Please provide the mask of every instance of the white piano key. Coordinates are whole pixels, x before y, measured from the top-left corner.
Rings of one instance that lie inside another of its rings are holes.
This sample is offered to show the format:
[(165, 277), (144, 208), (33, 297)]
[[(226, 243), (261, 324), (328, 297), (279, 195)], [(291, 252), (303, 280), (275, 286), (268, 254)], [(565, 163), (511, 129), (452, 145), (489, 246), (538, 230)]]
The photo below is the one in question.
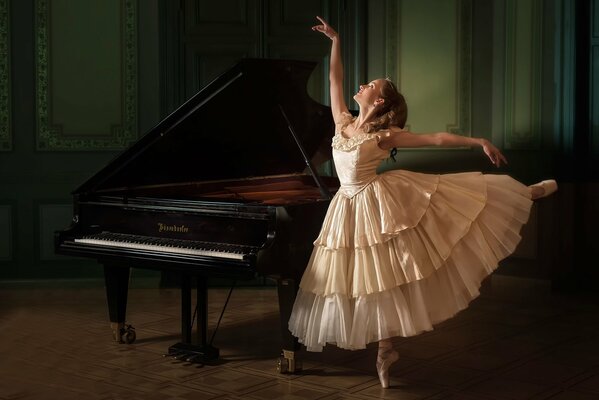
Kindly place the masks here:
[(210, 256), (220, 258), (224, 258), (242, 260), (243, 258), (243, 254), (220, 251), (190, 248), (185, 248), (169, 246), (155, 245), (131, 242), (117, 241), (99, 239), (85, 238), (78, 239), (74, 239), (75, 242), (102, 246), (111, 247), (128, 248), (133, 249), (148, 250), (160, 252), (178, 254), (197, 255)]

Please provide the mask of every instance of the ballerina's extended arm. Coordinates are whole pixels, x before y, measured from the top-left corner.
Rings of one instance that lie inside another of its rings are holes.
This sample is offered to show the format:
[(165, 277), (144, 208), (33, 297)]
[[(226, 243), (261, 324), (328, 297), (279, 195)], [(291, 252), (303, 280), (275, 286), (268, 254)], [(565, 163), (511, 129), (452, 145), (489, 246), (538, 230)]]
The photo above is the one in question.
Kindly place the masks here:
[(322, 24), (313, 26), (312, 30), (320, 32), (330, 38), (332, 42), (331, 50), (329, 78), (330, 84), (330, 90), (331, 106), (334, 122), (339, 123), (342, 117), (342, 113), (347, 113), (348, 111), (343, 95), (343, 68), (341, 54), (341, 47), (338, 33), (325, 21), (320, 16), (316, 17)]
[(430, 134), (416, 134), (393, 127), (390, 130), (379, 133), (380, 138), (379, 147), (386, 149), (405, 147), (413, 147), (436, 146), (445, 147), (468, 146), (481, 146), (484, 152), (495, 166), (499, 167), (503, 161), (507, 165), (507, 161), (499, 149), (486, 139), (482, 138), (474, 138), (457, 135), (446, 132), (442, 132)]

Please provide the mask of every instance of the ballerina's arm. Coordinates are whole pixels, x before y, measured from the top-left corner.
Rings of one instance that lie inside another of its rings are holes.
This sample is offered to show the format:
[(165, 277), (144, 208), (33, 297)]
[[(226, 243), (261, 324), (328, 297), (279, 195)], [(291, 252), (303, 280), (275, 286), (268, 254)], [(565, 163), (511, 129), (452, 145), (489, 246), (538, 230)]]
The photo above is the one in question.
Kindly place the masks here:
[(507, 161), (499, 149), (486, 139), (466, 137), (445, 132), (441, 132), (430, 134), (416, 134), (393, 127), (389, 130), (383, 131), (379, 134), (379, 148), (388, 149), (406, 147), (417, 147), (434, 146), (445, 147), (468, 146), (480, 146), (492, 163), (498, 167), (503, 163), (507, 164)]
[(334, 120), (336, 124), (340, 123), (342, 119), (342, 113), (349, 113), (344, 99), (343, 90), (343, 69), (341, 53), (341, 46), (338, 33), (323, 19), (318, 16), (316, 17), (322, 24), (313, 26), (312, 30), (320, 32), (330, 38), (332, 42), (331, 50), (329, 79), (330, 83), (330, 88), (331, 108)]

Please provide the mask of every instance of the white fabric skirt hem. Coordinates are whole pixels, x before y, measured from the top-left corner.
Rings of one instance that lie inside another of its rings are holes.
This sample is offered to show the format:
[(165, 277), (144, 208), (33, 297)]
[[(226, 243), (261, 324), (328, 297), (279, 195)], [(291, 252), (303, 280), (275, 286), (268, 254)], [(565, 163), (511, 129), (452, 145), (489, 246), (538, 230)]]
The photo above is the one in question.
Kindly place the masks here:
[(327, 343), (334, 344), (341, 348), (353, 350), (362, 349), (369, 343), (399, 336), (408, 337), (432, 330), (435, 325), (452, 317), (467, 307), (472, 300), (479, 296), (480, 285), (489, 273), (482, 268), (467, 272), (459, 270), (451, 261), (447, 266), (426, 279), (405, 284), (386, 291), (351, 298), (341, 294), (320, 295), (300, 289), (297, 295), (293, 311), (289, 323), (289, 329), (309, 351), (321, 351)]

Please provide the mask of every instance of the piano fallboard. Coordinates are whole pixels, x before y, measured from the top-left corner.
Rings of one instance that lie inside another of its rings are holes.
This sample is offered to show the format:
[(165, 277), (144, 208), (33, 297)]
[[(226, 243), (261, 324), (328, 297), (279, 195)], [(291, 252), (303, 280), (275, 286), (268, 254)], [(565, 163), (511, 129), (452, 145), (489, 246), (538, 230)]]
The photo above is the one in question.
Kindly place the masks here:
[(222, 203), (218, 207), (210, 203), (192, 202), (167, 206), (160, 204), (160, 199), (135, 199), (123, 201), (96, 201), (80, 202), (75, 216), (81, 233), (90, 234), (102, 232), (121, 233), (171, 239), (189, 240), (200, 242), (228, 243), (260, 248), (266, 245), (269, 230), (274, 211), (266, 207), (250, 209), (245, 206), (228, 205), (226, 208)]

